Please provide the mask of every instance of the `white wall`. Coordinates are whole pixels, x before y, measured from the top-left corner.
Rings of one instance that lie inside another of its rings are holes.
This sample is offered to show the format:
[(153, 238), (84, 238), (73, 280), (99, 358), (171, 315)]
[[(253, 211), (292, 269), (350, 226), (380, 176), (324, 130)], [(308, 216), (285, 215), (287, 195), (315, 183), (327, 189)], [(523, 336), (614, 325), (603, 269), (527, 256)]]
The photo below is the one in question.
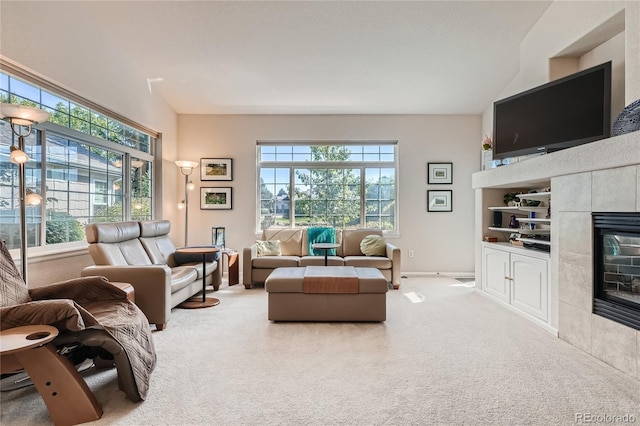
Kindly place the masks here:
[[(190, 199), (189, 224), (189, 244), (206, 244), (211, 242), (211, 226), (226, 226), (227, 245), (239, 250), (256, 240), (256, 140), (399, 140), (399, 238), (391, 240), (402, 249), (402, 272), (438, 272), (449, 273), (470, 272), (474, 270), (473, 234), (474, 216), (474, 196), (471, 187), (471, 174), (480, 169), (480, 116), (371, 115), (257, 115), (247, 116), (225, 115), (210, 116), (194, 115), (180, 115), (178, 119), (180, 156), (194, 161), (204, 157), (233, 159), (233, 182), (202, 182), (195, 176), (196, 192)], [(233, 190), (233, 211), (199, 210), (199, 187), (231, 186)], [(426, 189), (453, 189), (453, 213), (426, 212)], [(427, 185), (427, 162), (453, 162), (453, 185)], [(415, 252), (413, 260), (406, 257), (409, 248)], [(181, 217), (179, 224), (182, 230), (183, 222)]]
[[(623, 107), (640, 97), (640, 3), (629, 1), (603, 1), (599, 2), (571, 1), (555, 1), (527, 35), (521, 44), (520, 59), (520, 71), (496, 98), (497, 100), (548, 82), (549, 76), (550, 60), (562, 56), (561, 53), (574, 46), (588, 46), (595, 42), (581, 59), (577, 59), (575, 71), (610, 60), (614, 61), (612, 114), (615, 118)], [(612, 40), (602, 47), (597, 41), (602, 34), (612, 31), (610, 22), (616, 21), (615, 17), (622, 12), (624, 13), (624, 43), (612, 34)], [(489, 104), (482, 117), (483, 132), (492, 134), (493, 106)], [(620, 90), (622, 83), (619, 79), (624, 79), (624, 92)], [(624, 50), (623, 56), (618, 52), (621, 46)], [(620, 69), (622, 60), (624, 64), (624, 69)]]
[[(163, 216), (173, 220), (176, 216), (174, 195), (179, 185), (178, 171), (173, 162), (176, 158), (177, 136), (177, 115), (164, 100), (148, 91), (146, 77), (139, 74), (119, 50), (113, 48), (107, 34), (97, 33), (92, 26), (92, 17), (82, 15), (72, 2), (14, 2), (0, 1), (0, 54), (4, 60), (16, 64), (72, 92), (154, 130), (163, 133), (163, 187), (170, 196), (163, 199)], [(65, 279), (79, 276), (79, 270), (90, 261), (87, 255), (64, 260), (65, 269), (60, 269), (60, 258), (43, 262), (36, 258), (29, 263), (30, 286), (49, 282), (53, 279)], [(82, 37), (85, 42), (82, 49), (69, 49), (69, 40)]]

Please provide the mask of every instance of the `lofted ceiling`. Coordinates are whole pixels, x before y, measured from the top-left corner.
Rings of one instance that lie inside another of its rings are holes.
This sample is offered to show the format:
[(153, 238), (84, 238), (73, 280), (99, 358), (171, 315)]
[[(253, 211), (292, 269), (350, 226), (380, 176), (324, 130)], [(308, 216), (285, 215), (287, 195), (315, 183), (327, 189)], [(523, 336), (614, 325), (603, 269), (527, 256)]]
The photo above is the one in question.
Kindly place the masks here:
[(519, 43), (549, 6), (551, 1), (320, 1), (86, 1), (74, 5), (93, 17), (92, 30), (105, 32), (114, 47), (120, 49), (147, 80), (149, 90), (162, 97), (180, 114), (480, 114), (519, 71)]

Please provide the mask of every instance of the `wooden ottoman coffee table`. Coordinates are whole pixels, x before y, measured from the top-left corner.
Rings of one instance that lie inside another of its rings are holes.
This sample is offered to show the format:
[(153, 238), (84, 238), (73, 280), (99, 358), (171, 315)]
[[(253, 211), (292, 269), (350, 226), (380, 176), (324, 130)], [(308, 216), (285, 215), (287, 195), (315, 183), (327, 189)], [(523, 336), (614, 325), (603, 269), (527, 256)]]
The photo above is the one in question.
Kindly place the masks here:
[(272, 321), (373, 321), (378, 322), (386, 320), (386, 293), (388, 289), (388, 282), (381, 272), (375, 268), (344, 266), (309, 266), (305, 267), (276, 268), (265, 281), (265, 289), (268, 293), (268, 319)]

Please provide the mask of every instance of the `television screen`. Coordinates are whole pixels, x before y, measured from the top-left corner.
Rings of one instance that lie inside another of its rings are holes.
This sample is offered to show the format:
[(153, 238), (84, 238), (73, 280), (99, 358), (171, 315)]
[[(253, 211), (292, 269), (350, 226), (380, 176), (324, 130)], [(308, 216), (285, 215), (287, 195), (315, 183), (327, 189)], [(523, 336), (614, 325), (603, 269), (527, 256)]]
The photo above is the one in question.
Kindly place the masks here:
[(611, 83), (611, 62), (607, 62), (499, 101), (494, 102), (494, 129), (493, 158), (500, 159), (534, 153), (546, 153), (609, 137), (610, 133)]

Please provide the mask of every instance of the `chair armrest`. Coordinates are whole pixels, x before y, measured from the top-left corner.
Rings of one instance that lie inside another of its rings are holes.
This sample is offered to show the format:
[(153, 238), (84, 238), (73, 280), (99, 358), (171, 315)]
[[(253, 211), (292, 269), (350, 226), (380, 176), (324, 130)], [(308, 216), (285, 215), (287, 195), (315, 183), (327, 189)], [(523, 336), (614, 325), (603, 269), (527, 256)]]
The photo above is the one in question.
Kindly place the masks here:
[[(122, 290), (108, 282), (106, 278), (99, 276), (87, 276), (89, 277), (77, 278), (46, 286), (30, 289), (29, 293), (33, 300), (60, 299), (70, 299), (81, 305), (93, 302), (109, 300), (126, 300), (126, 293)], [(89, 287), (92, 291), (87, 291)]]
[(386, 255), (392, 262), (392, 284), (394, 289), (398, 289), (400, 285), (401, 279), (401, 250), (393, 244), (386, 242)]
[(252, 282), (252, 260), (257, 257), (257, 246), (258, 245), (254, 244), (249, 247), (243, 248), (242, 261), (243, 274), (242, 281), (245, 286), (251, 286)]
[[(54, 326), (62, 331), (78, 331), (95, 324), (86, 324), (81, 314), (72, 300), (66, 299), (54, 299), (52, 300), (37, 300), (25, 303), (0, 308), (0, 330), (27, 325), (45, 324)], [(86, 319), (91, 322), (89, 318)]]
[(84, 268), (81, 272), (81, 276), (105, 276), (109, 281), (120, 282), (129, 282), (135, 289), (135, 303), (146, 316), (149, 322), (153, 324), (164, 324), (169, 321), (171, 309), (171, 269), (166, 265), (146, 265), (142, 266), (130, 265), (95, 265)]

